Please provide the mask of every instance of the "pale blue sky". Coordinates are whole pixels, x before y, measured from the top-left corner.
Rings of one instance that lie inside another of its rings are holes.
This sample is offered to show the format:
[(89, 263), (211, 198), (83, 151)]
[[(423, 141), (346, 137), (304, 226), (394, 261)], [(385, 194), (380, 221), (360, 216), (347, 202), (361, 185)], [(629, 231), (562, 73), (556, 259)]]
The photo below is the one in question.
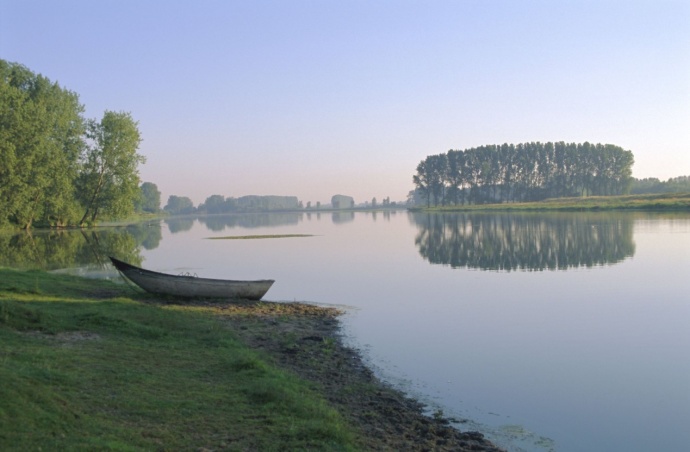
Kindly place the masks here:
[(645, 0), (429, 1), (257, 1), (56, 1), (0, 0), (0, 58), (22, 64), (79, 94), (88, 117), (100, 118), (105, 110), (128, 111), (138, 120), (144, 140), (139, 151), (149, 160), (141, 169), (142, 180), (156, 182), (165, 200), (172, 194), (190, 197), (197, 204), (213, 193), (236, 197), (251, 194), (295, 195), (305, 202), (328, 202), (334, 193), (351, 194), (357, 202), (390, 196), (392, 200), (405, 200), (417, 163), (428, 155), (487, 144), (557, 141), (613, 143), (635, 153), (634, 176), (666, 178), (690, 174), (690, 1)]

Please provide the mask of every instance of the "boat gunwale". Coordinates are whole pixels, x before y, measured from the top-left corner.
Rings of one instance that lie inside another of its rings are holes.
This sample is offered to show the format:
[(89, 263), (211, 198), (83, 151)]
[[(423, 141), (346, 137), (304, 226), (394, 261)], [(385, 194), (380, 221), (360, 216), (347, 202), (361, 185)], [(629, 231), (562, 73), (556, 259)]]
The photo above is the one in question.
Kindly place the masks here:
[(274, 284), (275, 280), (270, 279), (250, 280), (234, 280), (226, 279), (208, 278), (189, 275), (177, 275), (144, 269), (122, 261), (112, 257), (110, 257), (113, 264), (118, 270), (126, 274), (129, 271), (135, 271), (143, 275), (167, 278), (172, 278), (187, 279), (191, 281), (202, 282), (209, 282), (226, 284), (229, 283), (266, 283), (270, 282)]

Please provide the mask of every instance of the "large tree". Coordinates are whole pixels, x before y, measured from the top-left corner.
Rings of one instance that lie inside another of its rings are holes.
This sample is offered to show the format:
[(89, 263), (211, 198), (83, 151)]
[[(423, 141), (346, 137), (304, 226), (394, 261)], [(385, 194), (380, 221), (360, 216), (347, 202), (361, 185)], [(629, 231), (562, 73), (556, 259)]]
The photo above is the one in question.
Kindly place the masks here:
[(62, 225), (75, 219), (77, 209), (74, 194), (74, 182), (77, 175), (79, 158), (83, 148), (84, 122), (82, 116), (83, 108), (76, 94), (63, 88), (40, 75), (35, 74), (21, 65), (0, 60), (0, 223), (8, 221), (27, 229), (37, 220), (47, 224)]
[(206, 213), (213, 214), (224, 213), (226, 210), (226, 204), (224, 196), (220, 195), (211, 195), (204, 201), (203, 207)]
[(447, 179), (448, 173), (448, 158), (446, 154), (430, 155), (418, 164), (417, 169), (417, 174), (413, 175), (413, 181), (418, 191), (424, 195), (427, 201), (429, 206), (432, 195), (436, 206), (440, 202), (445, 202), (444, 196), (446, 189), (444, 183)]
[(431, 171), (431, 166), (429, 160), (429, 156), (424, 160), (420, 161), (417, 167), (417, 173), (413, 177), (413, 182), (416, 188), (415, 191), (425, 198), (427, 206), (427, 208), (430, 204), (431, 188), (430, 190), (432, 176)]
[(145, 162), (145, 158), (137, 153), (141, 138), (137, 122), (133, 120), (130, 113), (106, 111), (101, 121), (89, 120), (87, 126), (88, 147), (83, 160), (82, 171), (78, 181), (79, 195), (84, 207), (84, 213), (80, 221), (81, 225), (96, 222), (100, 215), (123, 216), (131, 214), (139, 194), (139, 180), (138, 165)]
[(140, 188), (140, 197), (138, 207), (143, 212), (155, 213), (160, 211), (161, 199), (161, 194), (156, 184), (149, 182), (143, 182)]
[(164, 209), (167, 212), (174, 215), (182, 215), (187, 214), (194, 213), (195, 209), (193, 203), (191, 199), (187, 197), (172, 195), (170, 195), (167, 203)]

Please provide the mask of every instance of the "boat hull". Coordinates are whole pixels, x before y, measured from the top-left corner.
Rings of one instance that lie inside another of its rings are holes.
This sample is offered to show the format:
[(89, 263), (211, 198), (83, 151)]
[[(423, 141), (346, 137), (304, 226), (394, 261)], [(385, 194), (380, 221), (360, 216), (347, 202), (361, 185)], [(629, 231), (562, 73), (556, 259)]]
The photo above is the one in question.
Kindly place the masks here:
[(162, 295), (186, 298), (244, 299), (249, 300), (260, 300), (272, 286), (275, 280), (255, 280), (251, 281), (233, 280), (225, 280), (173, 275), (146, 270), (126, 263), (117, 259), (109, 257), (113, 264), (121, 274), (141, 288), (148, 292)]

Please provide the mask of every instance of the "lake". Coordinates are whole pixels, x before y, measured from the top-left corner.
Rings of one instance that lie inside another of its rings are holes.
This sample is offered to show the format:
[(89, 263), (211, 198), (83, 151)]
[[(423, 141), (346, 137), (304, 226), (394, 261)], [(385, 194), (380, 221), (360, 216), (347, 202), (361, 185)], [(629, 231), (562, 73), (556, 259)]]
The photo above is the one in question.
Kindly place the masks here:
[[(343, 320), (346, 342), (361, 350), (379, 375), (460, 422), (459, 428), (478, 430), (509, 450), (546, 451), (682, 451), (690, 446), (690, 214), (606, 213), (498, 214), (431, 214), (400, 212), (293, 213), (177, 218), (127, 227), (82, 231), (0, 235), (0, 266), (63, 269), (93, 277), (115, 276), (103, 257), (108, 253), (153, 270), (177, 274), (183, 272), (218, 278), (277, 280), (264, 299), (279, 301), (304, 301), (345, 307)], [(310, 233), (309, 237), (239, 240), (206, 240), (211, 237)]]

